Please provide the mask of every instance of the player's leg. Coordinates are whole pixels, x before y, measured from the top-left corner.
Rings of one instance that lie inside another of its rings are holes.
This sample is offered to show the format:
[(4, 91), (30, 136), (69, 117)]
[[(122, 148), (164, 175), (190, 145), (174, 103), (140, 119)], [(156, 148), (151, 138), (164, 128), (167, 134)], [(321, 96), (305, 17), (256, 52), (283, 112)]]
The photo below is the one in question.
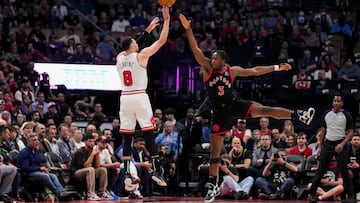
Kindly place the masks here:
[(315, 113), (315, 109), (314, 108), (310, 108), (307, 110), (291, 110), (284, 108), (280, 107), (276, 107), (264, 106), (259, 103), (253, 103), (253, 106), (250, 113), (252, 117), (271, 117), (277, 119), (296, 119), (308, 125), (310, 124), (313, 118)]
[(218, 176), (219, 173), (220, 155), (223, 143), (224, 138), (221, 134), (217, 136), (211, 136), (210, 139), (211, 149), (210, 160), (209, 175), (209, 179), (207, 184), (208, 188), (208, 191), (205, 198), (205, 202), (212, 202), (215, 198), (215, 197), (219, 195)]
[(156, 128), (153, 116), (153, 113), (148, 96), (149, 95), (141, 95), (143, 96), (141, 105), (136, 112), (137, 118), (138, 121), (145, 139), (145, 146), (149, 152), (150, 154), (150, 161), (153, 167), (154, 172), (152, 176), (152, 180), (153, 180), (160, 186), (165, 187), (168, 185), (167, 184), (163, 176), (163, 170), (162, 170), (160, 165), (158, 151), (157, 146), (155, 142), (155, 138), (156, 138), (153, 132)]

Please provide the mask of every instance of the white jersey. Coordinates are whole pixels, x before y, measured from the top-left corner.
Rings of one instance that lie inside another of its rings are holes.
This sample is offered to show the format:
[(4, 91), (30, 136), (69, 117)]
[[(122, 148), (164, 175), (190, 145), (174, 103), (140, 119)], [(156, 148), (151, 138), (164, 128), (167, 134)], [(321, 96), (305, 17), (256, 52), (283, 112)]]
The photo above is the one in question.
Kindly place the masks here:
[(131, 93), (136, 93), (139, 91), (145, 91), (147, 87), (148, 83), (147, 72), (146, 68), (141, 66), (138, 62), (137, 59), (138, 53), (131, 53), (131, 54), (124, 56), (126, 55), (119, 55), (117, 59), (117, 62), (116, 67), (121, 81), (122, 87), (122, 91), (124, 94)]
[(122, 86), (122, 90), (120, 100), (120, 109), (119, 113), (121, 126), (120, 131), (122, 133), (134, 134), (137, 120), (142, 130), (143, 131), (155, 130), (155, 125), (151, 106), (149, 98), (146, 92), (148, 81), (146, 68), (142, 67), (137, 60), (138, 53), (132, 53), (126, 56), (124, 55), (118, 55), (116, 67), (119, 74)]

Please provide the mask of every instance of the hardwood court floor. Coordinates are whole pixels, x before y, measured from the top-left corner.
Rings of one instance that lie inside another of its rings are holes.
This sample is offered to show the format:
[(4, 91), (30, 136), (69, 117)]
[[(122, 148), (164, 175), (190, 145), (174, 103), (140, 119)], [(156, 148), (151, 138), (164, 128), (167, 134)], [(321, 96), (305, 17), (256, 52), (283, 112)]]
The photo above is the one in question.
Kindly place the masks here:
[[(182, 202), (193, 203), (204, 202), (204, 201), (203, 197), (179, 197), (161, 196), (156, 196), (154, 197), (146, 197), (142, 199), (130, 199), (122, 198), (118, 200), (104, 201), (89, 201), (83, 200), (71, 201), (68, 203), (91, 203), (102, 202), (106, 203), (117, 202), (122, 202), (127, 203), (127, 202), (131, 203), (136, 202), (150, 202), (171, 203)], [(280, 202), (285, 203), (289, 202), (290, 203), (308, 203), (308, 201), (304, 200), (276, 200), (278, 201), (272, 200), (260, 200), (256, 199), (252, 200), (233, 200), (215, 199), (214, 203), (227, 202), (238, 202), (236, 203), (243, 202), (259, 202), (274, 203), (278, 203)], [(340, 203), (340, 201), (331, 201), (334, 203)], [(324, 203), (326, 203), (325, 200)]]

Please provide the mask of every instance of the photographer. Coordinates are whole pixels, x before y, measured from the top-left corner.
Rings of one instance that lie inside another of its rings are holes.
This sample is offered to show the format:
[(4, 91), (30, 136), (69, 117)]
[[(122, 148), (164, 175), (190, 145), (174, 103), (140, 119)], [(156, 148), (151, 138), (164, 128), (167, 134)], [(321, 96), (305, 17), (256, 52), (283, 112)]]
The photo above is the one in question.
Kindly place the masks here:
[(233, 199), (237, 200), (241, 200), (245, 199), (245, 200), (249, 198), (249, 194), (248, 194), (254, 182), (254, 179), (250, 176), (247, 177), (242, 180), (239, 178), (239, 174), (237, 169), (235, 167), (231, 167), (231, 160), (229, 155), (224, 153), (221, 157), (220, 165), (219, 178), (220, 178), (219, 183), (221, 182), (219, 196), (235, 198)]
[(294, 181), (292, 177), (292, 173), (298, 172), (298, 168), (294, 165), (286, 161), (286, 151), (283, 149), (279, 149), (277, 153), (272, 154), (269, 162), (264, 169), (262, 173), (263, 177), (256, 178), (256, 184), (259, 189), (263, 192), (259, 194), (259, 199), (285, 199), (286, 193), (290, 192), (294, 184)]

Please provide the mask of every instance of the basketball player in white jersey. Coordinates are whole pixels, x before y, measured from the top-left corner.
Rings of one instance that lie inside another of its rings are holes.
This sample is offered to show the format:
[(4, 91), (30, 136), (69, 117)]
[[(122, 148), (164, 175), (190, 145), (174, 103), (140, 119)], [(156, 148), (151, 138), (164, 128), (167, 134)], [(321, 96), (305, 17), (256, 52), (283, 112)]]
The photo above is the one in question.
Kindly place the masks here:
[(162, 12), (164, 21), (160, 37), (151, 45), (139, 51), (139, 47), (135, 39), (127, 37), (123, 39), (122, 48), (125, 50), (117, 56), (117, 62), (116, 67), (119, 74), (122, 86), (122, 91), (120, 99), (120, 110), (119, 114), (121, 122), (120, 131), (124, 136), (124, 144), (123, 155), (125, 171), (125, 184), (132, 183), (129, 181), (131, 152), (131, 144), (133, 136), (135, 132), (136, 121), (138, 121), (142, 131), (147, 145), (146, 146), (150, 153), (154, 171), (152, 178), (155, 181), (161, 186), (167, 186), (160, 173), (160, 167), (158, 161), (158, 154), (154, 136), (152, 132), (155, 128), (155, 126), (152, 109), (146, 90), (148, 83), (147, 71), (146, 68), (150, 57), (156, 53), (166, 42), (168, 36), (170, 20), (169, 7), (163, 7)]

